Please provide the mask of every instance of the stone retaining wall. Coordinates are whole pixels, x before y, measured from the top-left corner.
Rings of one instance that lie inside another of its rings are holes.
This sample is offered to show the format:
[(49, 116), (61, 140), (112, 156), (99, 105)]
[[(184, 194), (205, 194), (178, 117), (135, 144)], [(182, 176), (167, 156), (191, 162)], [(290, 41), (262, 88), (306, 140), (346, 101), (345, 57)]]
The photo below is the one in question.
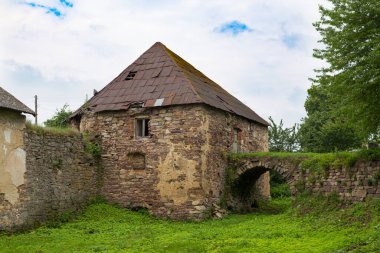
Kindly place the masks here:
[(380, 161), (368, 161), (360, 160), (351, 166), (332, 165), (322, 170), (316, 171), (302, 167), (302, 161), (308, 158), (299, 157), (295, 159), (293, 157), (286, 158), (270, 157), (262, 157), (249, 156), (235, 160), (231, 159), (230, 164), (230, 168), (234, 168), (233, 180), (237, 179), (242, 175), (248, 171), (254, 170), (261, 174), (264, 171), (277, 171), (286, 179), (294, 195), (307, 191), (314, 194), (319, 194), (328, 195), (333, 193), (337, 193), (341, 199), (354, 202), (365, 200), (368, 197), (380, 198)]
[(99, 185), (98, 172), (98, 166), (92, 156), (84, 152), (84, 145), (81, 135), (58, 135), (46, 133), (38, 133), (26, 130), (24, 133), (24, 143), (19, 147), (26, 151), (26, 170), (21, 172), (16, 175), (23, 182), (17, 187), (18, 197), (11, 202), (5, 195), (0, 193), (0, 230), (6, 230), (10, 231), (22, 229), (35, 226), (62, 213), (70, 211), (76, 211), (82, 208), (90, 199), (98, 194)]
[(342, 199), (354, 202), (362, 201), (369, 197), (380, 198), (380, 161), (359, 161), (352, 167), (345, 168), (343, 167), (336, 168), (331, 166), (322, 173), (314, 173), (309, 170), (305, 170), (304, 172), (297, 170), (294, 177), (294, 180), (291, 185), (295, 193), (305, 190), (315, 194), (316, 193), (320, 193), (327, 195), (336, 192), (339, 196)]

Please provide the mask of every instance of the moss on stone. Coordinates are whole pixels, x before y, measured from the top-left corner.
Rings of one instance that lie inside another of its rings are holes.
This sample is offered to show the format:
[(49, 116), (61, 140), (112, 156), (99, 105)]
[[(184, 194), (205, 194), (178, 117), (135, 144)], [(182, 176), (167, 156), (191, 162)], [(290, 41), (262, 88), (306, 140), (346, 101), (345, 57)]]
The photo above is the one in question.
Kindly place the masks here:
[(337, 169), (340, 168), (344, 168), (348, 169), (352, 167), (359, 161), (375, 161), (380, 160), (380, 149), (367, 149), (354, 152), (347, 152), (325, 153), (297, 153), (275, 152), (242, 153), (234, 154), (229, 154), (228, 157), (230, 161), (237, 162), (242, 159), (251, 157), (264, 158), (269, 158), (289, 161), (295, 164), (299, 164), (302, 170), (309, 170), (310, 172), (321, 173), (326, 174), (329, 169), (333, 168)]

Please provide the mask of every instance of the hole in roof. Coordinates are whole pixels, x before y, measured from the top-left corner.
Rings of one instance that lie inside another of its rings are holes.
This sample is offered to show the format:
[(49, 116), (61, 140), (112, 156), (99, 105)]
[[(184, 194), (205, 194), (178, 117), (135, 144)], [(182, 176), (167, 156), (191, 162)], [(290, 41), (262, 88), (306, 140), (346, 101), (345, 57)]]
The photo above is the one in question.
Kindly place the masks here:
[(163, 104), (164, 100), (164, 98), (160, 98), (155, 101), (154, 106), (161, 106)]
[(135, 103), (131, 103), (129, 107), (132, 108), (142, 108), (144, 103), (142, 102), (133, 102)]
[(130, 71), (125, 79), (126, 80), (132, 80), (135, 76), (137, 72), (138, 71)]

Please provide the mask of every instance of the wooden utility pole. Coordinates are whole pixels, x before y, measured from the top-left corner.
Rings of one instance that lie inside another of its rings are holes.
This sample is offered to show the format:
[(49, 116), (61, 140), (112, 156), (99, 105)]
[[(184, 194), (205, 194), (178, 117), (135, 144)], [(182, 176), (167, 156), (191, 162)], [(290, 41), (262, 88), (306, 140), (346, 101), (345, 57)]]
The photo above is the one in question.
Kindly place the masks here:
[(35, 100), (35, 125), (39, 124), (38, 123), (37, 116), (38, 115), (37, 110), (37, 102), (38, 100), (37, 95), (34, 96)]

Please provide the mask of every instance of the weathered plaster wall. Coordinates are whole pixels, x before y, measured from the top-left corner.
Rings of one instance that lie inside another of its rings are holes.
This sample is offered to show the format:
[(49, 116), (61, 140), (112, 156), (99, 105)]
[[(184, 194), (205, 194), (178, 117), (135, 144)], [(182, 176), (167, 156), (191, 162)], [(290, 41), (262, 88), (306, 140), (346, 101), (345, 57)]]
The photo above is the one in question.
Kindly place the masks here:
[(13, 111), (5, 109), (0, 109), (0, 200), (1, 198), (12, 204), (18, 203), (19, 195), (18, 187), (24, 184), (24, 174), (26, 170), (26, 157), (24, 149), (23, 132), (25, 125), (25, 116)]
[(0, 194), (0, 230), (14, 230), (27, 228), (37, 225), (41, 222), (53, 218), (63, 212), (80, 210), (91, 198), (97, 195), (99, 187), (99, 183), (97, 175), (98, 170), (94, 159), (88, 154), (83, 151), (83, 141), (80, 135), (72, 135), (68, 136), (45, 133), (41, 134), (28, 130), (18, 132), (20, 140), (24, 139), (24, 143), (23, 147), (26, 153), (26, 170), (16, 172), (22, 180), (16, 180), (18, 197), (17, 201), (13, 201), (3, 194)]
[[(89, 112), (84, 115), (80, 123), (80, 131), (89, 131), (101, 135), (103, 152), (102, 161), (105, 169), (102, 193), (107, 200), (131, 208), (143, 207), (149, 209), (154, 215), (179, 219), (197, 219), (203, 217), (212, 204), (218, 203), (223, 195), (224, 171), (227, 166), (227, 159), (225, 154), (231, 150), (233, 139), (233, 127), (239, 127), (240, 133), (241, 151), (265, 151), (267, 147), (267, 128), (248, 121), (240, 117), (234, 116), (204, 105), (188, 105), (159, 108), (132, 108), (127, 111), (93, 113)], [(135, 118), (149, 117), (151, 137), (147, 138), (135, 138)], [(266, 175), (259, 181), (267, 184), (269, 189), (269, 182)], [(146, 160), (143, 168), (139, 165), (141, 160)]]

